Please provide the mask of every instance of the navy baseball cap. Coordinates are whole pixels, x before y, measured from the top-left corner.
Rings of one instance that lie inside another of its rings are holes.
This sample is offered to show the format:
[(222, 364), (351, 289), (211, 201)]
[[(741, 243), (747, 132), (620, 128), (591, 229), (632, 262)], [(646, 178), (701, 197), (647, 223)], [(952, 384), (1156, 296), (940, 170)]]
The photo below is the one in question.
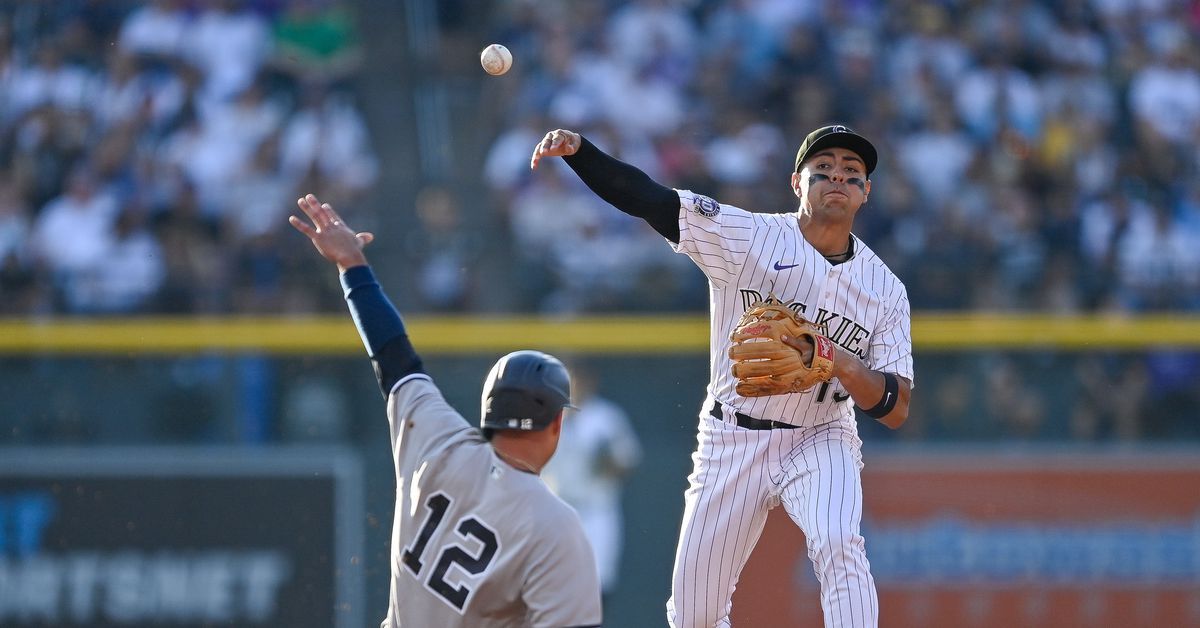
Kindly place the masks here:
[(863, 160), (868, 176), (872, 173), (877, 164), (877, 152), (874, 146), (865, 138), (844, 125), (829, 125), (817, 129), (806, 136), (797, 153), (794, 172), (798, 172), (802, 163), (808, 159), (811, 155), (823, 149), (836, 147), (850, 150), (856, 153)]

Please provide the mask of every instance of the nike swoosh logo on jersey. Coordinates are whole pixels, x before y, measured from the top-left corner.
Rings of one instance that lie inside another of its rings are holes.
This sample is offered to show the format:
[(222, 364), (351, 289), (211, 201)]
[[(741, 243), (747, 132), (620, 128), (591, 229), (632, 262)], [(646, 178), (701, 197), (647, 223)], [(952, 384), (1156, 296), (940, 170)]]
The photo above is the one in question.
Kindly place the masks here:
[(780, 271), (792, 268), (797, 266), (800, 264), (795, 264), (783, 265), (779, 262), (774, 262), (774, 268), (776, 271)]

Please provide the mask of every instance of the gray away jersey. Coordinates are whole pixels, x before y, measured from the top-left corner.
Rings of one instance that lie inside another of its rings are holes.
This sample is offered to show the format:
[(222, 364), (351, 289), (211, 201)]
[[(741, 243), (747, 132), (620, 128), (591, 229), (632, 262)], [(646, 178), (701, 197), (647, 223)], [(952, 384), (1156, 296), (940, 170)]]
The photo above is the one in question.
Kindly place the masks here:
[(388, 413), (397, 487), (391, 546), (392, 576), (389, 609), (381, 628), (478, 628), (599, 626), (601, 621), (600, 587), (591, 550), (576, 513), (552, 493), (538, 476), (519, 471), (502, 462), (480, 432), (453, 409), (428, 377), (418, 373), (398, 382), (390, 395)]
[(750, 416), (809, 427), (843, 419), (854, 420), (853, 402), (835, 379), (802, 393), (749, 398), (737, 395), (729, 352), (732, 329), (752, 303), (772, 296), (818, 325), (825, 325), (830, 339), (871, 368), (913, 379), (909, 301), (903, 284), (862, 241), (854, 237), (854, 255), (850, 260), (834, 266), (802, 237), (796, 213), (782, 214), (753, 213), (688, 191), (676, 190), (680, 198), (680, 241), (673, 250), (688, 255), (707, 276), (710, 287), (710, 397)]

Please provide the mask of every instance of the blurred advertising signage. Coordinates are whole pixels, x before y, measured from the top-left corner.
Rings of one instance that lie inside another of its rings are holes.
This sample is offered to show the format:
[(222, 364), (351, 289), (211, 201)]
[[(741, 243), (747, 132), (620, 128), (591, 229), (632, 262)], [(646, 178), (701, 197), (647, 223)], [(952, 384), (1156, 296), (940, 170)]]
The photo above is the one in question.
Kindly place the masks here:
[[(907, 453), (870, 451), (864, 452), (864, 534), (880, 603), (880, 624), (891, 627), (1136, 626), (1200, 626), (1200, 450), (1083, 452), (1075, 449), (1040, 449), (1011, 452), (977, 449), (970, 453), (950, 453), (940, 449), (917, 449)], [(821, 625), (818, 588), (802, 536), (780, 508), (775, 510), (740, 582), (734, 600), (734, 626)]]
[(147, 449), (0, 449), (0, 626), (110, 627), (193, 626), (361, 626), (362, 584), (350, 561), (361, 553), (361, 472), (355, 455), (339, 450)]

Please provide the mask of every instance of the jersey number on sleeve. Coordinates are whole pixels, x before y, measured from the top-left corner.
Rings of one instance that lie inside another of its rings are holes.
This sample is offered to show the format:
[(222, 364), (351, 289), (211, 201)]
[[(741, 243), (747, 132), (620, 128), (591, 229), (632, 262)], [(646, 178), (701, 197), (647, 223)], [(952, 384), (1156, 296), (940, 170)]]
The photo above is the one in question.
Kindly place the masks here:
[[(499, 546), (495, 532), (473, 516), (468, 516), (459, 521), (456, 530), (461, 537), (474, 537), (483, 546), (477, 555), (472, 555), (458, 543), (449, 543), (442, 547), (426, 585), (456, 609), (462, 611), (472, 591), (464, 585), (456, 587), (447, 582), (445, 578), (451, 566), (456, 565), (469, 574), (476, 575), (483, 572), (494, 558)], [(444, 518), (451, 504), (451, 499), (442, 492), (431, 494), (425, 503), (430, 512), (413, 544), (404, 550), (401, 561), (418, 579), (424, 566), (421, 558), (430, 540)]]

